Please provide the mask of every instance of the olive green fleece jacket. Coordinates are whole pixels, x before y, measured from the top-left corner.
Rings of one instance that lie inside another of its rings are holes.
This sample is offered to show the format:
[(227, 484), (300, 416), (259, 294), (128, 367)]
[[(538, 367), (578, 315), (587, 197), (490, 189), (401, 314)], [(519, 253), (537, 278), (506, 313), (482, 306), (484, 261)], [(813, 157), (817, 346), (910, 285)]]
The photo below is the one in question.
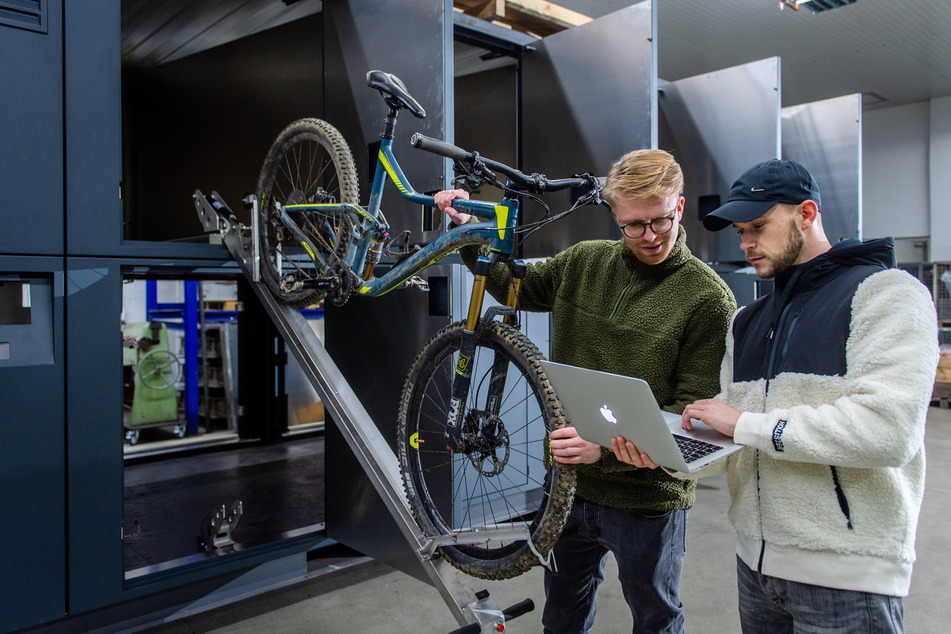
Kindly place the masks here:
[[(714, 397), (719, 390), (719, 369), (724, 353), (726, 333), (737, 303), (721, 278), (689, 251), (683, 228), (667, 260), (653, 266), (640, 262), (622, 241), (595, 240), (578, 243), (549, 259), (529, 266), (523, 282), (519, 305), (522, 310), (553, 313), (552, 361), (642, 378), (648, 382), (661, 408), (677, 413), (697, 399)], [(667, 512), (690, 507), (695, 502), (695, 483), (672, 478), (662, 470), (636, 469), (619, 461), (605, 448), (600, 461), (578, 467), (576, 496), (605, 506)], [(499, 302), (506, 296), (510, 277), (506, 266), (495, 266), (487, 288)], [(480, 250), (469, 246), (460, 253), (470, 269)]]

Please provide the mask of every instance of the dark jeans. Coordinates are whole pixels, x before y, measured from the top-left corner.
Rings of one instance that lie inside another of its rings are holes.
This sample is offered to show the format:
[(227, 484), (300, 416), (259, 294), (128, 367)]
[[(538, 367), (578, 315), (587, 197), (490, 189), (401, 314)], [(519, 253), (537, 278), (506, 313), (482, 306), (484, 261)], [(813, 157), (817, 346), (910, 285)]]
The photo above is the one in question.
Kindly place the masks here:
[(680, 581), (685, 545), (687, 510), (664, 513), (609, 508), (576, 498), (561, 536), (553, 549), (556, 571), (545, 570), (546, 601), (542, 621), (545, 634), (577, 634), (590, 632), (595, 619), (597, 588), (604, 578), (604, 569), (609, 551), (614, 554), (618, 567), (618, 573), (624, 596), (632, 612), (635, 632), (675, 634), (683, 633), (683, 607), (679, 597)]
[(903, 633), (903, 599), (898, 597), (830, 588), (780, 579), (753, 571), (737, 557), (737, 568), (740, 618), (743, 634), (756, 634), (791, 633), (798, 634), (888, 634)]

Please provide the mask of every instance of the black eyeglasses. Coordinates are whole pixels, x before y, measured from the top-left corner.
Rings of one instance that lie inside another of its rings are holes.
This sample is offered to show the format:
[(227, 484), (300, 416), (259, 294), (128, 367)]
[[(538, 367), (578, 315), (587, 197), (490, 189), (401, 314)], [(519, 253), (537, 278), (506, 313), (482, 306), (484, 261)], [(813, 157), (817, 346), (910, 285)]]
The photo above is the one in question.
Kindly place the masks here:
[(658, 218), (646, 223), (642, 222), (633, 222), (622, 225), (618, 225), (622, 233), (629, 238), (635, 239), (644, 235), (648, 227), (657, 235), (665, 234), (672, 229), (676, 215), (676, 209), (671, 212), (672, 215)]

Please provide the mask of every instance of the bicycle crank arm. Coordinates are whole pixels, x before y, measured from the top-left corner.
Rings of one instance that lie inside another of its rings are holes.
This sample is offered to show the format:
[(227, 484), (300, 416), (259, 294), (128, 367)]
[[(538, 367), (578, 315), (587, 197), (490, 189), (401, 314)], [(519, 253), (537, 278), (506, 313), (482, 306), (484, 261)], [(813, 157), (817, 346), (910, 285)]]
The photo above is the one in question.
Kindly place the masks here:
[(527, 524), (522, 526), (514, 526), (502, 529), (492, 529), (446, 534), (426, 538), (423, 547), (418, 551), (424, 562), (432, 559), (437, 548), (445, 546), (477, 544), (492, 541), (529, 540), (531, 534)]
[(331, 290), (335, 289), (339, 284), (339, 280), (333, 276), (328, 278), (311, 278), (300, 281), (302, 288), (310, 289)]

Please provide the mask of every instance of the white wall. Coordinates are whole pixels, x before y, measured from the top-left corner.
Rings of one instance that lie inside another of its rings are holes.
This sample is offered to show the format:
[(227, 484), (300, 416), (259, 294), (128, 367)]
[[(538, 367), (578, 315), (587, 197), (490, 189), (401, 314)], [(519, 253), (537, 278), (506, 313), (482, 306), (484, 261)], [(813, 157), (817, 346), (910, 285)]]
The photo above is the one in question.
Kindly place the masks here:
[(924, 237), (930, 235), (929, 153), (929, 102), (922, 102), (898, 107), (863, 112), (862, 135), (863, 188), (862, 233), (863, 239), (887, 237)]
[(863, 112), (863, 239), (888, 236), (899, 238), (930, 238), (930, 261), (951, 261), (951, 96), (930, 101)]
[(951, 97), (944, 97), (931, 101), (930, 169), (930, 188), (931, 210), (930, 223), (931, 245), (931, 260), (936, 261), (951, 261)]

